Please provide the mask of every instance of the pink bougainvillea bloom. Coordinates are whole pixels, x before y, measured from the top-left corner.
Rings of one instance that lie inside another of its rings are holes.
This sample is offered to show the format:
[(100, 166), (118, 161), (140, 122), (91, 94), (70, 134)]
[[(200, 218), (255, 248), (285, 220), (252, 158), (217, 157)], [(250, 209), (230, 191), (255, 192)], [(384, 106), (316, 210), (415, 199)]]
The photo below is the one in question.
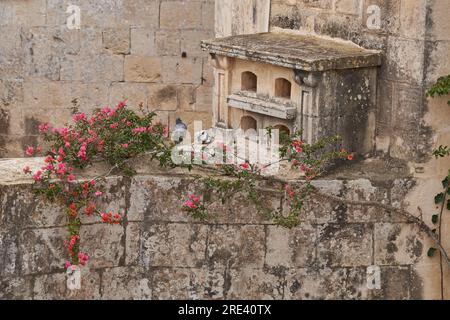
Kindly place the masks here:
[(40, 133), (47, 133), (50, 128), (50, 125), (46, 123), (42, 123), (44, 124), (40, 124), (38, 127)]
[(117, 109), (123, 109), (126, 105), (126, 101), (122, 101), (120, 102), (119, 102), (118, 106), (117, 104)]
[(87, 120), (87, 118), (85, 114), (83, 113), (77, 113), (79, 114), (75, 114), (73, 117), (73, 121), (76, 122), (83, 121)]
[(25, 154), (26, 152), (26, 155), (30, 156), (34, 156), (33, 155), (35, 151), (35, 149), (33, 147), (29, 146), (26, 148)]
[(65, 267), (67, 270), (70, 266), (71, 268), (71, 263), (68, 261), (66, 261), (64, 267), (65, 265)]
[(193, 201), (195, 203), (201, 202), (200, 201), (200, 197), (196, 196), (195, 194), (191, 194), (190, 196), (189, 194), (189, 199)]
[(33, 175), (33, 179), (37, 182), (41, 181), (42, 179), (42, 171), (38, 170), (40, 171), (38, 171)]
[(67, 176), (67, 181), (70, 182), (74, 181), (75, 179), (74, 175), (71, 174)]
[(197, 207), (194, 203), (193, 201), (189, 200), (188, 202), (187, 200), (184, 204), (185, 206), (191, 209), (196, 209)]
[(126, 149), (129, 147), (129, 144), (125, 143), (126, 144), (122, 144), (121, 146)]
[(97, 191), (96, 193), (95, 191), (95, 196), (97, 196), (98, 197), (103, 195), (103, 192), (99, 191)]
[(119, 125), (118, 123), (114, 123), (110, 125), (110, 129), (117, 129)]
[(23, 169), (23, 171), (26, 175), (27, 174), (31, 173), (30, 167), (29, 166), (25, 166)]
[(240, 165), (241, 168), (245, 170), (248, 170), (250, 167), (248, 163), (244, 163)]
[(68, 148), (70, 148), (71, 145), (70, 142), (66, 141), (65, 143), (65, 147)]

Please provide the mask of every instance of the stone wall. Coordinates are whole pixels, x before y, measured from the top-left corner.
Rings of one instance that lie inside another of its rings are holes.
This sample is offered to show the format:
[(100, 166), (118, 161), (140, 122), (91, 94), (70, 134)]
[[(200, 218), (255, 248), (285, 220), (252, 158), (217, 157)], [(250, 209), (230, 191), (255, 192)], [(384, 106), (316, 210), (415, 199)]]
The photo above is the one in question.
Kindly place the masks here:
[[(211, 211), (212, 217), (206, 222), (193, 221), (181, 209), (183, 196), (198, 189), (194, 177), (167, 172), (149, 175), (142, 173), (133, 178), (108, 177), (104, 207), (109, 210), (118, 210), (125, 215), (123, 226), (113, 226), (101, 224), (91, 218), (84, 218), (81, 230), (83, 250), (92, 256), (89, 265), (82, 272), (82, 289), (77, 291), (68, 291), (63, 265), (66, 259), (63, 241), (66, 237), (64, 212), (62, 207), (35, 198), (27, 181), (17, 182), (20, 170), (15, 159), (1, 164), (5, 173), (0, 184), (0, 299), (90, 299), (94, 298), (141, 299), (383, 299), (427, 299), (440, 297), (439, 256), (431, 259), (426, 255), (430, 240), (403, 217), (376, 208), (347, 205), (339, 201), (311, 198), (305, 207), (300, 226), (291, 230), (285, 229), (263, 219), (241, 194), (236, 194), (223, 206), (217, 205)], [(394, 178), (373, 183), (364, 178), (343, 180), (336, 178), (314, 182), (324, 191), (350, 200), (373, 200), (398, 206), (402, 204), (406, 193), (414, 187), (414, 181), (408, 178)], [(381, 268), (381, 290), (370, 290), (367, 286), (367, 266), (376, 265)], [(284, 204), (280, 194), (266, 191), (266, 201), (276, 209)], [(12, 171), (18, 172), (8, 180)]]
[[(441, 76), (450, 73), (450, 65), (447, 58), (450, 54), (449, 20), (450, 14), (450, 7), (447, 0), (394, 0), (390, 1), (380, 0), (271, 0), (271, 26), (290, 29), (307, 31), (350, 40), (366, 48), (383, 50), (385, 54), (383, 64), (379, 71), (376, 149), (395, 158), (399, 158), (414, 162), (423, 162), (429, 159), (436, 131), (448, 130), (448, 124), (426, 122), (425, 117), (428, 111), (433, 113), (438, 111), (429, 110), (425, 90)], [(380, 10), (381, 26), (378, 30), (371, 28), (372, 15), (374, 11), (369, 10), (372, 5), (377, 5)]]
[[(179, 115), (189, 124), (195, 117), (208, 125), (211, 121), (210, 111), (212, 78), (206, 55), (200, 48), (200, 40), (214, 37), (214, 0), (185, 0), (181, 1), (157, 0), (20, 0), (1, 0), (0, 5), (0, 31), (2, 35), (0, 43), (0, 157), (22, 156), (25, 145), (37, 144), (37, 124), (43, 121), (61, 125), (70, 119), (74, 107), (86, 112), (96, 107), (117, 103), (121, 99), (127, 98), (131, 106), (137, 108), (140, 103), (157, 113), (162, 122), (172, 124)], [(81, 8), (81, 29), (69, 30), (66, 22), (71, 13), (65, 13), (70, 3)]]

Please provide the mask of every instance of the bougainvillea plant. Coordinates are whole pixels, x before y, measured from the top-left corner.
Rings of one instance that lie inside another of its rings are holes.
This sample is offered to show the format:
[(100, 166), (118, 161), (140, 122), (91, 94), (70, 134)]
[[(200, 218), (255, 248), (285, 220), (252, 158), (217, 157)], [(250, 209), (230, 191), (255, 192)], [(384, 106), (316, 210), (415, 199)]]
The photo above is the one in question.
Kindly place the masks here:
[(105, 161), (111, 165), (111, 173), (115, 168), (125, 175), (133, 174), (132, 168), (127, 165), (127, 161), (139, 154), (149, 152), (153, 159), (157, 159), (161, 166), (170, 166), (170, 147), (167, 143), (168, 128), (160, 123), (154, 121), (155, 114), (143, 111), (144, 116), (140, 116), (135, 112), (126, 108), (125, 102), (121, 102), (114, 108), (106, 107), (100, 110), (96, 110), (90, 118), (85, 113), (78, 113), (73, 116), (72, 124), (62, 128), (53, 128), (48, 124), (41, 124), (38, 129), (47, 143), (52, 147), (44, 153), (41, 147), (27, 147), (26, 152), (27, 156), (43, 155), (45, 158), (43, 166), (33, 173), (28, 166), (23, 169), (24, 173), (32, 175), (35, 182), (34, 188), (36, 193), (51, 201), (56, 201), (63, 204), (66, 208), (68, 232), (68, 237), (65, 243), (69, 258), (65, 265), (67, 269), (72, 265), (84, 266), (89, 258), (88, 254), (80, 251), (80, 228), (82, 215), (95, 216), (105, 224), (119, 224), (123, 221), (119, 212), (104, 212), (99, 206), (104, 191), (102, 185), (104, 176), (88, 180), (78, 180), (75, 174), (76, 169), (83, 169), (99, 161)]
[[(59, 202), (65, 206), (66, 210), (68, 234), (65, 244), (69, 258), (65, 265), (66, 269), (72, 266), (84, 266), (89, 260), (89, 254), (81, 251), (80, 226), (83, 215), (96, 217), (103, 223), (113, 225), (122, 223), (121, 212), (107, 212), (101, 209), (101, 200), (104, 195), (104, 185), (105, 177), (114, 171), (126, 175), (134, 174), (133, 169), (128, 165), (128, 161), (140, 154), (148, 154), (163, 167), (175, 167), (172, 157), (173, 143), (169, 140), (168, 128), (155, 120), (155, 114), (141, 109), (142, 116), (127, 108), (125, 102), (120, 102), (115, 108), (107, 107), (97, 110), (89, 117), (83, 113), (77, 113), (73, 116), (72, 123), (62, 128), (53, 128), (48, 124), (40, 124), (39, 129), (49, 147), (48, 152), (39, 147), (28, 147), (25, 152), (29, 156), (42, 155), (46, 158), (41, 168), (33, 172), (28, 166), (23, 169), (26, 174), (30, 174), (35, 181), (34, 188), (36, 193), (51, 201)], [(205, 220), (209, 217), (208, 208), (215, 198), (204, 195), (215, 193), (223, 204), (235, 192), (245, 192), (248, 196), (248, 200), (254, 203), (258, 211), (266, 217), (285, 227), (292, 227), (298, 224), (304, 200), (312, 188), (311, 181), (323, 173), (328, 164), (338, 159), (352, 160), (352, 156), (344, 150), (337, 151), (340, 139), (336, 137), (323, 138), (313, 144), (306, 144), (301, 137), (301, 132), (296, 132), (292, 136), (282, 134), (280, 146), (281, 159), (276, 162), (288, 162), (293, 170), (301, 171), (304, 175), (303, 184), (289, 184), (272, 176), (273, 181), (280, 185), (280, 191), (286, 195), (286, 202), (289, 207), (288, 213), (276, 211), (265, 205), (259, 187), (259, 182), (268, 179), (263, 173), (273, 163), (263, 165), (244, 162), (237, 164), (231, 164), (226, 161), (222, 164), (211, 165), (206, 163), (195, 165), (204, 168), (213, 169), (214, 173), (206, 178), (202, 177), (203, 188), (201, 195), (193, 194), (188, 195), (181, 206), (194, 219)], [(109, 172), (101, 176), (88, 180), (77, 177), (77, 169), (84, 169), (99, 161), (107, 162), (111, 168)], [(219, 148), (225, 159), (232, 157), (233, 149), (223, 143)], [(194, 165), (181, 165), (191, 170)], [(266, 134), (272, 134), (270, 127)]]

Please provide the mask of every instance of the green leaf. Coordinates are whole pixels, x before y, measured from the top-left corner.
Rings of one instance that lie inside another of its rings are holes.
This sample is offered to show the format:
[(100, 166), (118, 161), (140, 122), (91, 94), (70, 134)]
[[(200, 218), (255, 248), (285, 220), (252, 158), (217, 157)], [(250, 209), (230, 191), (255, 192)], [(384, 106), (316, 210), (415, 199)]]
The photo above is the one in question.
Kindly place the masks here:
[(444, 193), (439, 193), (441, 194), (437, 194), (435, 197), (435, 204), (438, 204), (443, 202), (445, 197)]
[(432, 216), (432, 220), (433, 224), (437, 224), (439, 220), (439, 216), (436, 214)]
[(433, 257), (437, 250), (436, 248), (430, 248), (428, 251), (427, 256), (431, 258), (432, 257)]
[(449, 187), (449, 177), (446, 177), (442, 182), (443, 188), (446, 189)]

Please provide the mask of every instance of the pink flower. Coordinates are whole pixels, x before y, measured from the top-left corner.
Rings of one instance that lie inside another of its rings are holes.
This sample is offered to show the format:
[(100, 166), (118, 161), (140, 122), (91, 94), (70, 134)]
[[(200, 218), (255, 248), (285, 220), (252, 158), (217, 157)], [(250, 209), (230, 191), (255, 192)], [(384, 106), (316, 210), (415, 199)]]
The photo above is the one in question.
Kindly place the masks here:
[(187, 201), (184, 203), (184, 207), (185, 206), (191, 209), (196, 209), (197, 207), (194, 203), (193, 201), (189, 200), (190, 201)]
[(70, 182), (74, 181), (75, 179), (74, 175), (72, 174), (71, 174), (67, 176), (67, 181)]
[(26, 148), (25, 154), (26, 152), (26, 155), (30, 156), (34, 156), (33, 155), (35, 151), (33, 147), (29, 146)]
[(114, 123), (110, 125), (110, 129), (114, 129), (113, 130), (118, 128), (119, 124), (118, 123)]
[(23, 169), (23, 171), (26, 175), (27, 174), (31, 173), (30, 167), (29, 166), (25, 166)]
[(34, 176), (33, 174), (33, 179), (37, 182), (41, 181), (42, 179), (42, 170), (41, 172), (40, 170), (36, 172)]
[(117, 105), (117, 109), (121, 109), (125, 107), (126, 105), (126, 101), (122, 101), (118, 103), (120, 104)]
[(95, 196), (97, 196), (98, 197), (103, 195), (103, 192), (99, 191), (97, 191), (96, 193), (95, 191)]
[(123, 147), (121, 148), (127, 149), (129, 146), (130, 145), (126, 143), (121, 145)]
[(46, 133), (50, 128), (49, 124), (45, 123), (41, 124), (40, 124), (38, 128), (40, 133)]
[(244, 163), (240, 165), (241, 168), (245, 170), (248, 170), (250, 167), (248, 163)]
[(75, 114), (73, 117), (73, 120), (74, 122), (85, 121), (87, 118), (85, 114), (83, 113), (77, 113), (79, 114)]
[(197, 196), (193, 194), (191, 194), (190, 196), (189, 194), (189, 199), (193, 201), (195, 203), (196, 203), (200, 202), (200, 197)]
[(58, 166), (57, 173), (61, 175), (65, 174), (67, 170), (66, 163), (59, 163)]
[(66, 141), (65, 143), (65, 147), (68, 148), (70, 148), (71, 145), (70, 142)]
[(142, 133), (147, 131), (147, 128), (143, 127), (138, 127), (140, 128), (136, 128), (131, 131), (134, 133)]
[(65, 267), (67, 270), (70, 266), (71, 268), (71, 263), (68, 261), (66, 261), (64, 267), (65, 265)]

